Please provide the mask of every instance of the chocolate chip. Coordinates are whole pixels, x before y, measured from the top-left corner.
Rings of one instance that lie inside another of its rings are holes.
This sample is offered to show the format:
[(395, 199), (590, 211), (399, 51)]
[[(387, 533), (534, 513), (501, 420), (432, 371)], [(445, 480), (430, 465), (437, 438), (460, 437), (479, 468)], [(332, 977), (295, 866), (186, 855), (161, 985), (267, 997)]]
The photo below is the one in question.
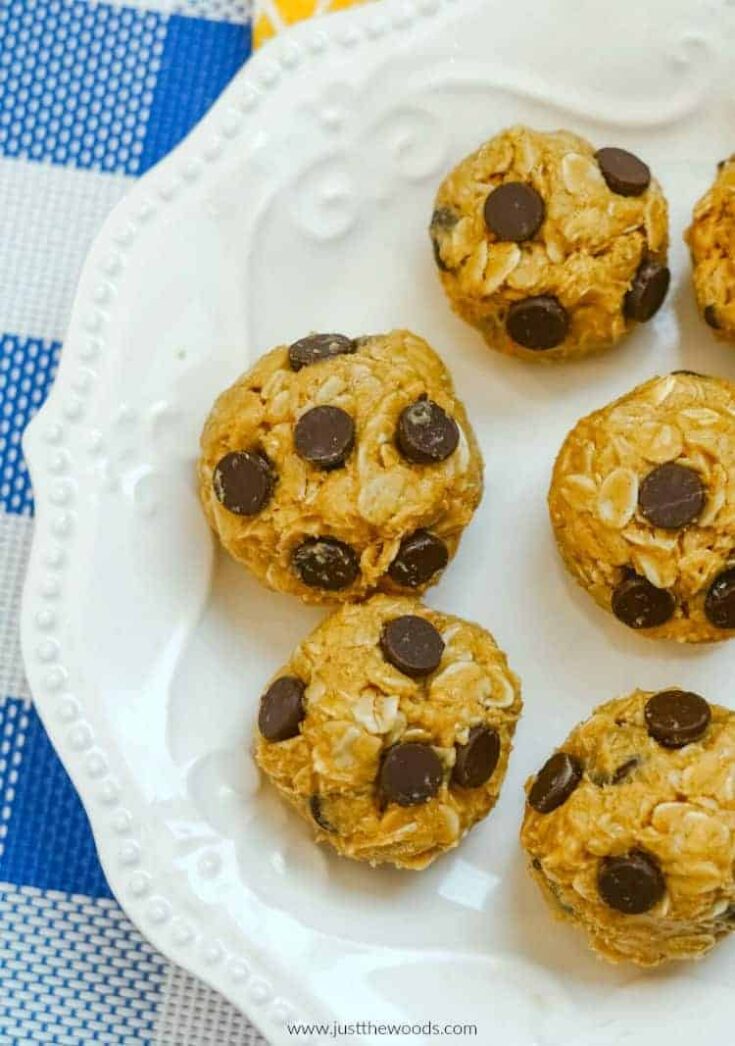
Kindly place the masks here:
[(622, 783), (627, 779), (640, 764), (640, 757), (632, 757), (620, 765), (614, 772), (611, 777), (610, 782), (615, 785)]
[(450, 456), (459, 444), (459, 430), (455, 421), (436, 403), (424, 395), (403, 410), (399, 416), (396, 434), (396, 439), (400, 452), (410, 462), (416, 464), (424, 464), (441, 462)]
[(706, 323), (713, 329), (718, 330), (720, 329), (720, 325), (715, 305), (709, 304), (703, 309), (703, 317)]
[(321, 405), (308, 410), (299, 418), (294, 430), (294, 445), (299, 456), (322, 469), (329, 470), (342, 466), (354, 445), (355, 429), (353, 420), (347, 412), (338, 407), (327, 405)]
[(356, 579), (359, 573), (359, 558), (351, 546), (334, 538), (328, 537), (309, 537), (297, 546), (292, 555), (292, 564), (303, 583), (310, 587), (318, 588), (330, 591), (336, 591), (349, 587)]
[(662, 746), (668, 748), (681, 748), (700, 739), (706, 731), (711, 720), (711, 710), (707, 701), (695, 693), (674, 689), (660, 692), (648, 699), (645, 706), (644, 715), (648, 734)]
[(402, 806), (411, 806), (425, 803), (437, 793), (441, 785), (443, 773), (441, 761), (431, 745), (414, 742), (407, 742), (394, 745), (386, 751), (381, 764), (379, 775), (379, 788), (384, 798), (389, 802), (395, 802)]
[(658, 466), (648, 473), (641, 483), (639, 488), (638, 505), (643, 516), (654, 526), (672, 530), (679, 529), (694, 521), (700, 514), (704, 506), (706, 493), (704, 485), (698, 473), (691, 468), (672, 461)]
[(261, 697), (258, 720), (258, 725), (260, 732), (266, 740), (274, 742), (283, 741), (298, 735), (300, 724), (306, 715), (303, 701), (305, 686), (301, 680), (292, 676), (284, 676), (275, 680)]
[(528, 795), (528, 802), (537, 811), (544, 814), (549, 813), (565, 803), (578, 786), (583, 774), (583, 766), (576, 757), (560, 751), (553, 754), (546, 762), (537, 775)]
[(437, 668), (441, 660), (445, 645), (441, 635), (433, 625), (424, 618), (413, 615), (405, 615), (387, 622), (383, 628), (380, 640), (381, 649), (386, 660), (408, 676), (419, 677), (430, 675)]
[(340, 355), (354, 353), (356, 346), (352, 340), (341, 334), (312, 334), (296, 341), (289, 348), (288, 352), (290, 365), (293, 371), (299, 371), (302, 367), (309, 366)]
[(322, 797), (317, 793), (310, 795), (309, 802), (309, 810), (314, 821), (325, 831), (333, 834), (336, 830), (325, 816), (323, 806), (324, 806)]
[(624, 578), (613, 591), (611, 607), (613, 613), (622, 622), (632, 629), (645, 629), (662, 625), (672, 617), (675, 609), (675, 601), (673, 596), (668, 590), (655, 587), (647, 578), (634, 574)]
[(512, 304), (506, 317), (506, 329), (509, 336), (519, 345), (535, 351), (543, 351), (553, 348), (563, 342), (569, 332), (569, 315), (556, 297), (549, 295), (540, 295), (527, 298)]
[(729, 568), (718, 575), (711, 584), (705, 598), (704, 607), (705, 614), (711, 624), (718, 628), (735, 629), (735, 568)]
[(464, 788), (476, 788), (486, 783), (495, 771), (500, 755), (501, 747), (499, 734), (495, 729), (485, 726), (479, 725), (470, 729), (467, 744), (455, 746), (456, 758), (452, 774), (453, 783)]
[(666, 296), (670, 283), (671, 274), (668, 267), (652, 259), (643, 258), (638, 268), (631, 285), (624, 298), (623, 310), (626, 317), (637, 322), (644, 323), (650, 320), (660, 308)]
[(443, 540), (425, 529), (419, 529), (402, 540), (397, 553), (388, 570), (389, 577), (397, 584), (411, 588), (416, 588), (426, 583), (447, 565), (449, 556), (447, 547)]
[(271, 462), (262, 451), (234, 451), (227, 454), (217, 463), (213, 475), (213, 489), (218, 500), (226, 509), (234, 514), (248, 516), (256, 514), (266, 506), (272, 495), (276, 477)]
[(658, 861), (651, 854), (639, 849), (634, 849), (624, 855), (604, 857), (600, 863), (597, 882), (599, 894), (606, 905), (625, 914), (641, 914), (650, 910), (662, 899), (666, 891), (666, 883)]
[(599, 150), (595, 155), (602, 174), (608, 186), (614, 193), (625, 196), (639, 196), (650, 186), (651, 176), (649, 167), (635, 155), (623, 149), (612, 147), (606, 147)]
[(501, 241), (523, 242), (533, 237), (542, 225), (545, 215), (545, 206), (542, 196), (531, 186), (522, 182), (506, 182), (490, 192), (485, 201), (484, 208), (484, 218), (487, 228)]

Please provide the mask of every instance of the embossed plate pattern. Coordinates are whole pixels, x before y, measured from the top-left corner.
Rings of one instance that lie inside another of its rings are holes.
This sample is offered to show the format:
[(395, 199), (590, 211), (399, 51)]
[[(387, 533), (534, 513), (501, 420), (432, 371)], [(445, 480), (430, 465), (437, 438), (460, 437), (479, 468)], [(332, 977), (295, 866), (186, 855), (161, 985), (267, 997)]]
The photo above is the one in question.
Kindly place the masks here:
[[(183, 145), (140, 183), (111, 216), (85, 264), (54, 393), (25, 436), (39, 512), (23, 610), (23, 644), (30, 683), (45, 723), (85, 802), (112, 888), (132, 918), (162, 951), (221, 990), (252, 1017), (274, 1044), (292, 1042), (283, 1024), (290, 1018), (478, 1022), (480, 1042), (606, 1046), (626, 1041), (673, 1045), (696, 1036), (727, 1042), (735, 1009), (731, 988), (735, 954), (728, 945), (697, 966), (648, 975), (591, 961), (578, 934), (552, 923), (524, 874), (516, 842), (524, 779), (594, 702), (633, 688), (678, 684), (728, 702), (733, 650), (682, 650), (650, 645), (598, 611), (565, 578), (553, 549), (543, 504), (551, 462), (563, 435), (577, 417), (658, 371), (687, 366), (735, 377), (733, 350), (718, 346), (695, 315), (680, 233), (717, 160), (733, 150), (733, 3), (652, 0), (648, 3), (423, 0), (387, 2), (300, 28), (257, 55)], [(262, 683), (320, 614), (262, 590), (214, 548), (195, 499), (192, 468), (199, 429), (212, 397), (262, 350), (315, 328), (358, 332), (412, 326), (444, 353), (475, 423), (487, 461), (488, 494), (453, 566), (429, 600), (490, 626), (524, 680), (526, 711), (499, 809), (459, 850), (420, 875), (362, 868), (325, 854), (259, 782), (245, 752)], [(649, 159), (671, 200), (674, 282), (666, 309), (618, 350), (590, 362), (537, 368), (492, 354), (449, 313), (438, 287), (425, 231), (436, 181), (450, 164), (496, 130), (514, 121), (575, 129), (599, 143), (627, 146)]]

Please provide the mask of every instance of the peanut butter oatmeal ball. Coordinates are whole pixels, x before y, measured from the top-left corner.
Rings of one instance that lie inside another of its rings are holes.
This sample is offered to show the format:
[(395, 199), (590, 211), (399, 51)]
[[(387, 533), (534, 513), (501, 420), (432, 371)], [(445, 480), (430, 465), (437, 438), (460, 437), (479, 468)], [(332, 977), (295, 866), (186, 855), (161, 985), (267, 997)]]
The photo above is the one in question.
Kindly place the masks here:
[(491, 348), (522, 358), (552, 360), (580, 356), (617, 343), (635, 324), (648, 321), (662, 305), (671, 278), (667, 266), (668, 219), (666, 199), (645, 162), (623, 149), (608, 147), (597, 151), (585, 140), (566, 131), (541, 133), (517, 125), (489, 140), (452, 171), (438, 189), (430, 230), (437, 265), (448, 300), (459, 316), (478, 329)]
[(643, 966), (700, 956), (735, 928), (735, 714), (691, 692), (671, 688), (657, 693), (641, 691), (603, 704), (577, 728), (527, 784), (527, 803), (521, 836), (530, 870), (554, 912), (584, 929), (594, 950), (609, 961), (628, 960)]
[(706, 323), (723, 339), (735, 340), (735, 155), (719, 165), (718, 173), (712, 186), (694, 207), (693, 220), (685, 235), (692, 258), (694, 287), (699, 309)]
[(414, 599), (378, 594), (362, 605), (343, 606), (307, 637), (269, 685), (260, 702), (255, 760), (286, 800), (310, 823), (317, 839), (330, 844), (342, 855), (373, 864), (387, 863), (418, 870), (458, 844), (467, 831), (494, 807), (504, 778), (521, 704), (519, 683), (491, 635), (478, 625), (427, 608)]
[(563, 560), (575, 579), (624, 624), (648, 636), (693, 643), (727, 639), (735, 635), (735, 385), (724, 379), (680, 371), (650, 380), (577, 424), (567, 437), (556, 460), (549, 495), (551, 521)]
[(420, 592), (439, 579), (482, 495), (482, 460), (472, 429), (444, 364), (427, 343), (407, 330), (398, 331), (354, 340), (338, 334), (315, 334), (270, 352), (218, 398), (203, 428), (198, 488), (207, 518), (226, 550), (270, 588), (295, 594), (308, 603), (359, 601), (376, 589), (395, 593)]

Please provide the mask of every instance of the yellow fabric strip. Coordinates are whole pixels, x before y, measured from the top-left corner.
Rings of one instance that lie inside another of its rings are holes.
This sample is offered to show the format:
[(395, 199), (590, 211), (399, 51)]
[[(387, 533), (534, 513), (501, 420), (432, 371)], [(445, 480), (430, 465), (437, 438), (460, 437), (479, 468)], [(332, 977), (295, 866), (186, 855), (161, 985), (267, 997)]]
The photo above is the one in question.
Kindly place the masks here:
[(253, 30), (253, 46), (257, 48), (274, 35), (296, 22), (309, 18), (353, 6), (367, 0), (257, 0)]

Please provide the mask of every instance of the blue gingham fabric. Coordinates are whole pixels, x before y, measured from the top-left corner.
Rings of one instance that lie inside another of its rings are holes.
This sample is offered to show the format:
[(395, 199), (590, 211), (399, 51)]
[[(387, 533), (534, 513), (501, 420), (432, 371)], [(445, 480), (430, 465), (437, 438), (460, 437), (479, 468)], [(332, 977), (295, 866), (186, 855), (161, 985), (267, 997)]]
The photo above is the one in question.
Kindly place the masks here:
[(136, 178), (167, 153), (205, 112), (250, 53), (249, 0), (130, 0), (130, 4), (84, 0), (0, 0), (0, 1044), (210, 1044), (220, 1046), (263, 1043), (248, 1022), (221, 998), (166, 961), (134, 929), (112, 897), (99, 864), (84, 812), (33, 708), (22, 668), (18, 634), (19, 601), (33, 523), (33, 496), (20, 445), (23, 429), (45, 398), (54, 379), (77, 275), (85, 254), (104, 217)]

